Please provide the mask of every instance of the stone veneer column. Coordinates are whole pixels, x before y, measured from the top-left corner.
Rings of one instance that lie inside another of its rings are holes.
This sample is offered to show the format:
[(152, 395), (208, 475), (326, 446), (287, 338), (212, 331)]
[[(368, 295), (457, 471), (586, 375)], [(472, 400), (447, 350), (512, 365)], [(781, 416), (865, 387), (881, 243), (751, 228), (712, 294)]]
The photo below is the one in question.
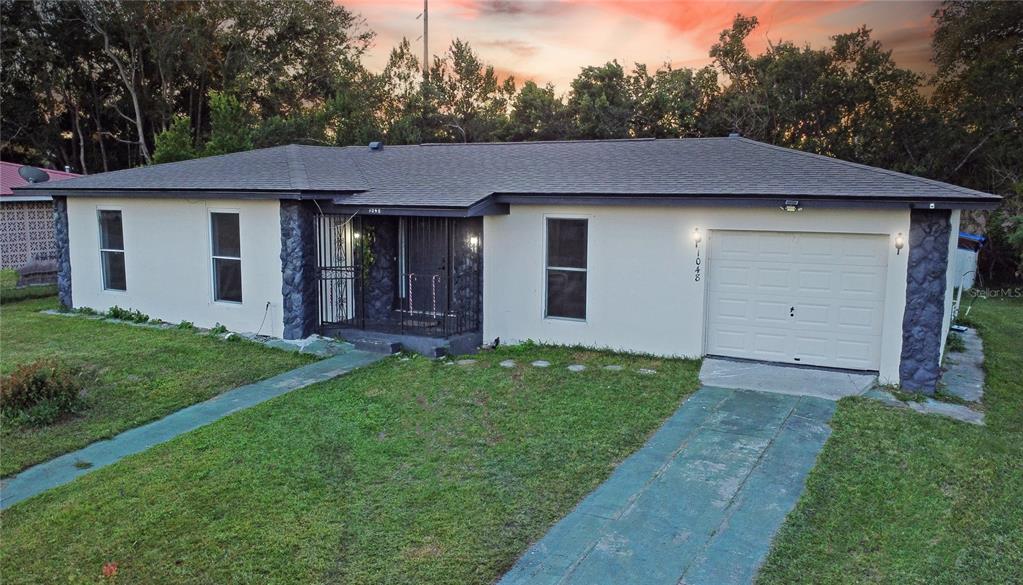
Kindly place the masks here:
[(314, 213), (305, 202), (298, 201), (280, 200), (283, 315), (284, 328), (283, 335), (284, 339), (300, 339), (308, 336), (315, 332), (317, 324), (317, 282), (315, 252), (315, 222)]
[(933, 394), (940, 376), (940, 358), (941, 336), (944, 313), (949, 241), (951, 225), (949, 210), (912, 210), (909, 240), (906, 300), (903, 327), (903, 340), (900, 370), (900, 384), (904, 389)]
[(57, 254), (57, 281), (58, 299), (61, 306), (66, 309), (73, 309), (72, 292), (72, 281), (70, 255), (67, 198), (62, 196), (53, 196), (53, 205), (54, 236)]

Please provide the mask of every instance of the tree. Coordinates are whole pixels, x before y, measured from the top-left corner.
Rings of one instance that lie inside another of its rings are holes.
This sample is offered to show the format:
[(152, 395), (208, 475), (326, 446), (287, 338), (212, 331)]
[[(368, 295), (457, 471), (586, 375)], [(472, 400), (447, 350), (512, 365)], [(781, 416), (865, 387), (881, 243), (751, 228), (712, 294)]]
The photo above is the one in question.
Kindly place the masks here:
[(555, 94), (555, 90), (552, 84), (541, 87), (532, 81), (527, 81), (515, 96), (512, 103), (507, 132), (507, 140), (552, 140), (563, 139), (570, 134), (570, 122), (565, 104)]
[(495, 141), (499, 138), (507, 122), (508, 104), (515, 91), (514, 79), (510, 78), (499, 82), (492, 66), (483, 63), (467, 42), (455, 39), (444, 56), (435, 58), (426, 85), (426, 101), (434, 99), (443, 125), (442, 130), (451, 141), (462, 142)]
[(210, 156), (254, 149), (252, 122), (251, 115), (235, 96), (214, 90), (210, 94), (210, 114), (211, 126), (209, 139), (203, 149), (203, 156)]
[(695, 137), (707, 135), (705, 119), (707, 110), (718, 94), (717, 72), (709, 66), (696, 71), (689, 69), (673, 69), (669, 63), (657, 70), (653, 76), (649, 75), (645, 65), (637, 64), (633, 74), (628, 78), (635, 107), (632, 119), (632, 131), (635, 136), (644, 136), (662, 138)]
[(568, 107), (574, 122), (576, 138), (593, 139), (622, 138), (628, 137), (635, 104), (630, 91), (624, 70), (615, 60), (599, 67), (590, 66), (583, 68), (579, 75), (571, 82), (571, 92), (568, 102)]
[(198, 152), (193, 143), (192, 138), (191, 121), (188, 116), (181, 115), (174, 118), (167, 129), (156, 135), (153, 156), (153, 164), (159, 164), (196, 158)]
[(383, 130), (388, 143), (397, 144), (416, 144), (436, 140), (442, 124), (435, 100), (427, 98), (426, 86), (420, 62), (411, 48), (409, 41), (403, 38), (399, 45), (391, 51), (388, 62), (380, 78), (380, 100), (379, 114)]
[(935, 15), (937, 26), (933, 39), (934, 61), (937, 66), (933, 104), (944, 116), (948, 131), (938, 148), (947, 155), (942, 172), (935, 178), (1001, 194), (1006, 197), (999, 211), (991, 215), (972, 213), (966, 217), (971, 229), (988, 232), (989, 244), (981, 253), (981, 268), (989, 280), (1019, 279), (1023, 270), (1023, 119), (1023, 31), (1019, 24), (1023, 19), (1023, 4), (1016, 2), (970, 2), (955, 0), (944, 2)]

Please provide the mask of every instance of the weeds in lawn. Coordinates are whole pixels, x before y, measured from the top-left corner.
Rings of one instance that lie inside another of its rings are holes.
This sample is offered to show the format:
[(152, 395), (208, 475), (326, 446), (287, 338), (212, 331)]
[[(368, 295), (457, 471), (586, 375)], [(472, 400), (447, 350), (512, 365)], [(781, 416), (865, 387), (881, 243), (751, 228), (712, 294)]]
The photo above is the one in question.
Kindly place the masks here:
[(139, 323), (146, 323), (150, 321), (149, 316), (137, 310), (125, 309), (115, 305), (106, 311), (106, 316), (110, 318)]
[(947, 351), (952, 352), (963, 352), (966, 348), (965, 343), (961, 335), (955, 332), (951, 332), (948, 336), (946, 346)]
[(0, 410), (4, 420), (19, 426), (41, 426), (50, 424), (68, 415), (77, 413), (85, 407), (83, 395), (82, 370), (68, 367), (52, 359), (41, 359), (17, 367), (10, 375), (4, 377), (0, 395)]
[(177, 326), (178, 329), (187, 330), (193, 330), (195, 327), (193, 322), (187, 321), (182, 320)]
[(214, 336), (223, 334), (228, 332), (227, 327), (218, 322), (217, 322), (214, 327), (209, 330), (209, 334)]

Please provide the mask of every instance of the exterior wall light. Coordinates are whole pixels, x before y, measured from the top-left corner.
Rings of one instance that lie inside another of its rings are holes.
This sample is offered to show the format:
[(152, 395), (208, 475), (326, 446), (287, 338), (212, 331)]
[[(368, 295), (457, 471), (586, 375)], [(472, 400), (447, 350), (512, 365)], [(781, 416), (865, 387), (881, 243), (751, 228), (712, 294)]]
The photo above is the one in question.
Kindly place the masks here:
[(694, 228), (692, 236), (695, 245), (698, 247), (700, 242), (702, 241), (702, 235), (698, 227)]
[(783, 205), (781, 209), (787, 212), (795, 212), (802, 211), (799, 200), (785, 200)]
[(361, 238), (361, 233), (359, 232), (354, 232), (353, 234), (353, 238), (357, 240)]
[(479, 239), (477, 235), (473, 235), (468, 238), (468, 243), (471, 249), (475, 252), (478, 247), (479, 243)]
[(901, 232), (896, 235), (895, 240), (895, 247), (897, 251), (898, 256), (905, 245), (905, 240), (903, 235)]

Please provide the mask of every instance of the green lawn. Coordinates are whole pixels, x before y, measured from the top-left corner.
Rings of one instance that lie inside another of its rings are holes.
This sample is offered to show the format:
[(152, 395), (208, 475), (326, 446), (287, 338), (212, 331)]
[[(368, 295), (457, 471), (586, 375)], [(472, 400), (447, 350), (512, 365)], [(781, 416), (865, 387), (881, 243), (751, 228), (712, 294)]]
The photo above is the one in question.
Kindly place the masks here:
[(987, 427), (979, 427), (890, 408), (860, 398), (841, 401), (832, 424), (834, 431), (811, 474), (804, 495), (779, 534), (759, 579), (760, 584), (817, 583), (893, 583), (906, 584), (1023, 583), (1023, 301), (978, 300), (970, 317), (978, 323), (985, 343), (988, 385), (984, 400)]
[(67, 421), (37, 428), (4, 425), (0, 432), (0, 476), (7, 476), (29, 466), (149, 421), (237, 386), (271, 376), (312, 361), (309, 357), (267, 348), (255, 344), (225, 341), (180, 330), (154, 330), (78, 318), (42, 314), (39, 310), (56, 307), (56, 301), (51, 298), (0, 305), (0, 373), (9, 373), (15, 366), (45, 357), (55, 357), (69, 365), (82, 367), (93, 373), (95, 382), (87, 389), (88, 408), (79, 416)]
[[(3, 532), (0, 566), (6, 584), (98, 580), (104, 562), (118, 563), (118, 582), (159, 583), (490, 583), (512, 565), (519, 555), (614, 469), (697, 387), (698, 362), (623, 356), (569, 349), (525, 346), (484, 353), (474, 365), (450, 365), (421, 358), (390, 358), (344, 377), (299, 390), (227, 418), (15, 506), (2, 514)], [(547, 369), (532, 368), (527, 362), (542, 358), (554, 363)], [(591, 366), (574, 374), (564, 367), (575, 362)], [(626, 372), (605, 371), (599, 365), (624, 364)], [(521, 365), (512, 370), (497, 363), (511, 357)], [(654, 376), (634, 372), (641, 366), (658, 369)]]

